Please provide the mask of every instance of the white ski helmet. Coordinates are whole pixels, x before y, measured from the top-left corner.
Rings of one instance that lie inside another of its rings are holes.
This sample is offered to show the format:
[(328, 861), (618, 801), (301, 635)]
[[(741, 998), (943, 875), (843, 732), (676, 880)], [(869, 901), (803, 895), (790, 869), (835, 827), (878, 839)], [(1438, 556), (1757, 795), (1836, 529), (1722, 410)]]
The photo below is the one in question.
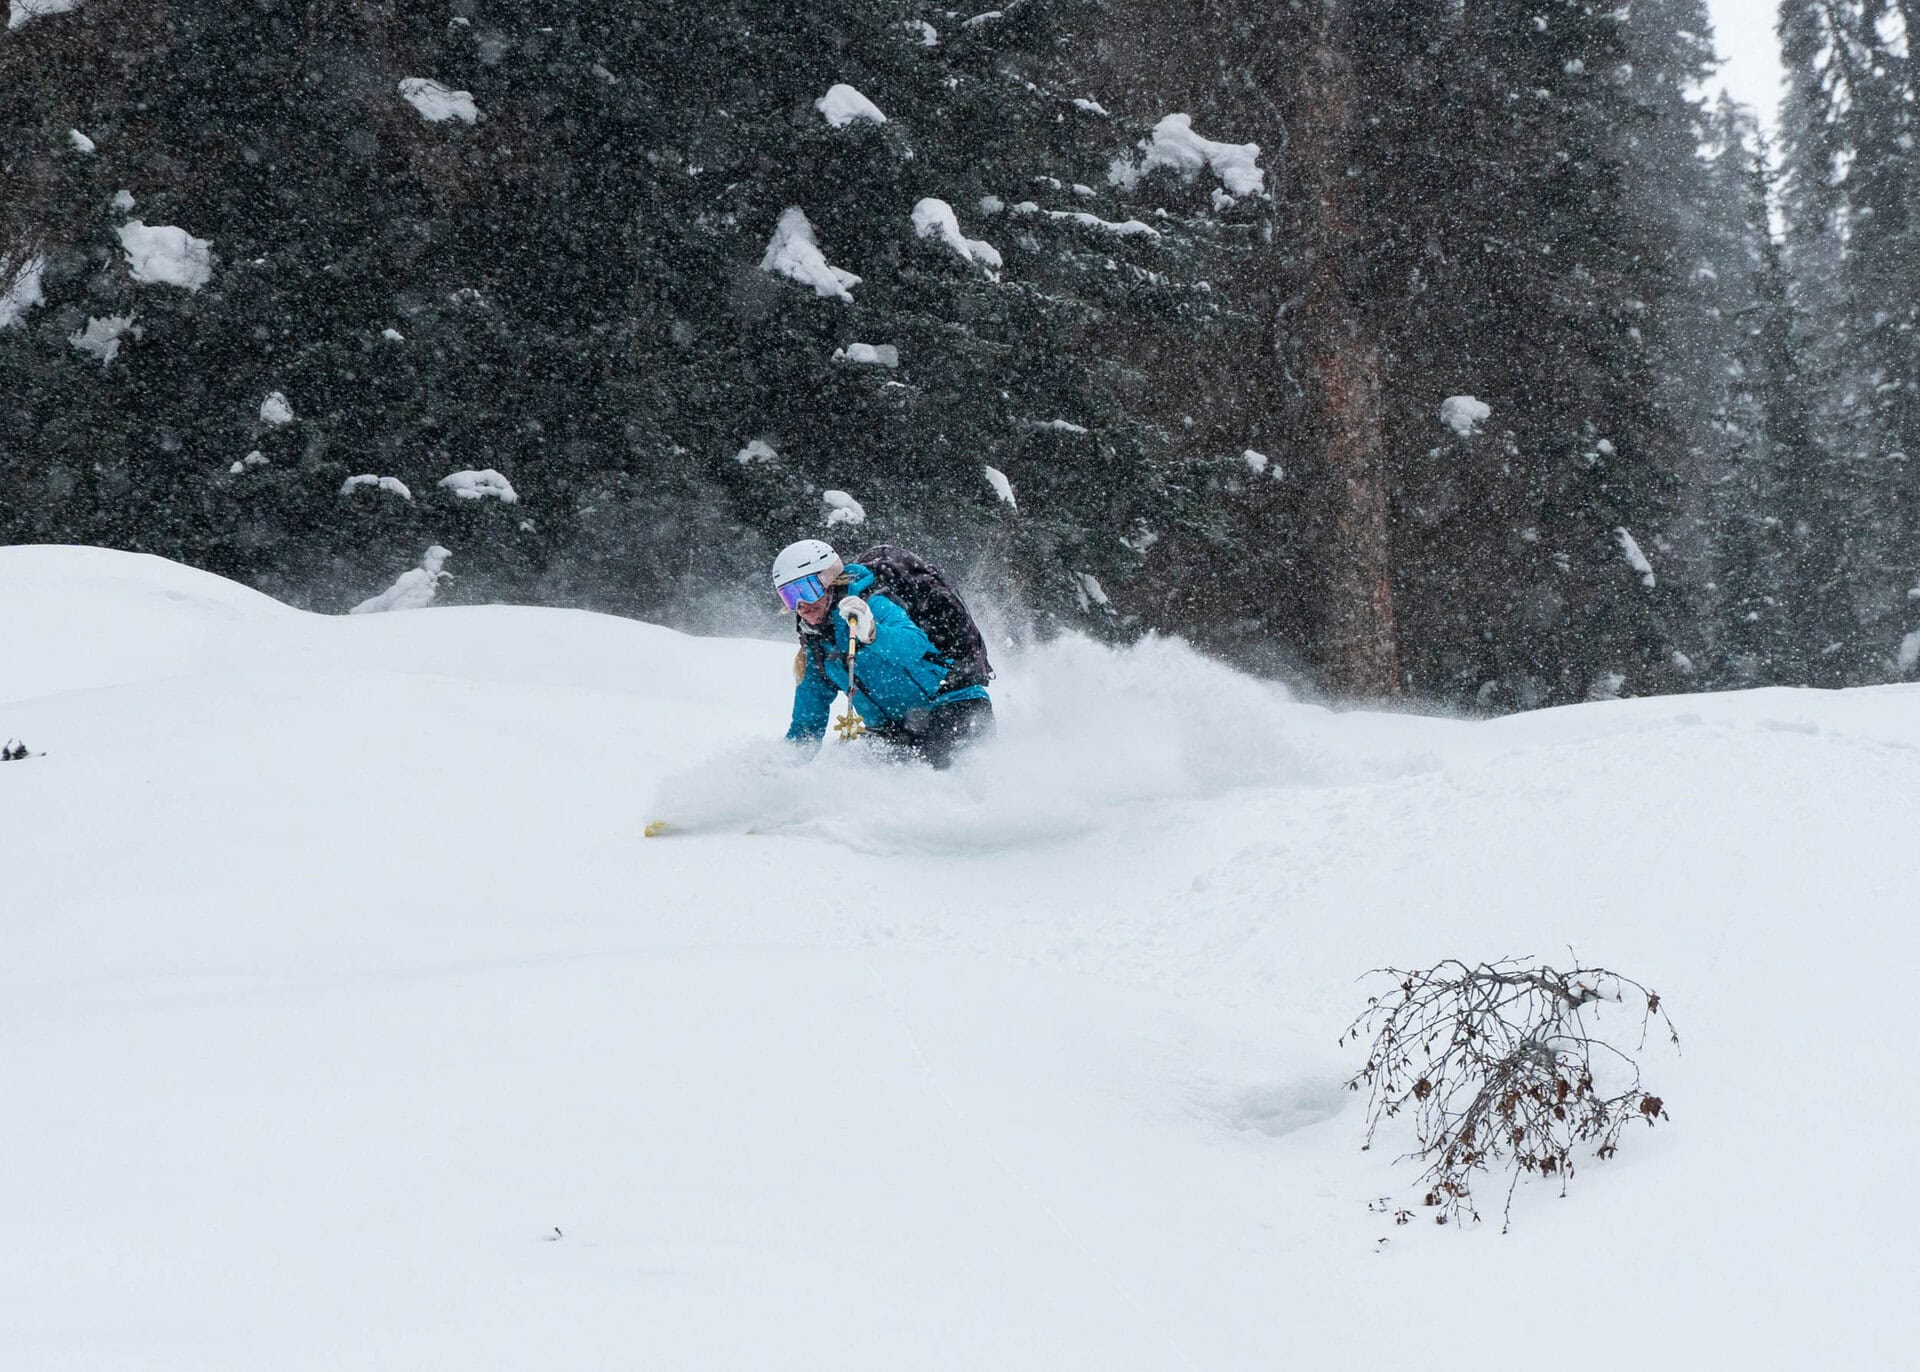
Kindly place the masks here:
[(772, 583), (776, 589), (807, 576), (818, 576), (824, 584), (829, 584), (844, 571), (844, 563), (831, 545), (819, 539), (806, 539), (791, 544), (779, 553), (772, 566)]

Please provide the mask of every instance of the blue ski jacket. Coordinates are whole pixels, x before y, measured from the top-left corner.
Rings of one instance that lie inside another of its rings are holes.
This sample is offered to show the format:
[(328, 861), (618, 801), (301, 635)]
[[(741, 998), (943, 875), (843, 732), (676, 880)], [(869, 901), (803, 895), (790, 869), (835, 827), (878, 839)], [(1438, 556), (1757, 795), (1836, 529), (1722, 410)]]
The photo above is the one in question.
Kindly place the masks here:
[(964, 700), (990, 698), (985, 686), (974, 684), (947, 691), (941, 688), (952, 665), (902, 607), (884, 593), (872, 591), (877, 578), (868, 567), (857, 563), (848, 565), (849, 584), (837, 590), (827, 620), (817, 629), (798, 620), (806, 667), (795, 689), (792, 721), (786, 736), (791, 741), (817, 742), (823, 737), (834, 698), (847, 688), (848, 626), (836, 611), (843, 595), (862, 595), (871, 608), (876, 630), (874, 641), (859, 648), (853, 669), (858, 685), (852, 703), (867, 727), (879, 731), (902, 723), (909, 714)]

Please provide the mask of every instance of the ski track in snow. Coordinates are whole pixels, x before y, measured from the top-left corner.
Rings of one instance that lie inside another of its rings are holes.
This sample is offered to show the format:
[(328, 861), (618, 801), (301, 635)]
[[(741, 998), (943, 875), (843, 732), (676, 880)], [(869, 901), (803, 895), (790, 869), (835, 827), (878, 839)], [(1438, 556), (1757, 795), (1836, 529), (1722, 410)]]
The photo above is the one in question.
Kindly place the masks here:
[[(1485, 1349), (1433, 1333), (1484, 1317), (1518, 1340), (1564, 1336), (1565, 1291), (1602, 1291), (1658, 1365), (1895, 1365), (1916, 1333), (1904, 1289), (1917, 1247), (1897, 1209), (1912, 1098), (1848, 1084), (1905, 1081), (1903, 989), (1915, 947), (1910, 800), (1920, 782), (1920, 690), (1773, 691), (1604, 703), (1481, 723), (1320, 709), (1161, 640), (1119, 650), (1068, 639), (1012, 659), (995, 690), (1001, 734), (948, 775), (883, 764), (836, 742), (804, 766), (780, 743), (790, 701), (790, 643), (708, 640), (588, 613), (489, 606), (324, 619), (158, 559), (84, 549), (0, 548), (0, 729), (46, 755), (0, 766), (0, 1151), (0, 1360), (11, 1368), (1005, 1367), (1253, 1368), (1348, 1361), (1358, 1336), (1411, 1349), (1422, 1367), (1478, 1366)], [(1684, 1038), (1643, 1057), (1674, 1118), (1557, 1189), (1522, 1186), (1512, 1234), (1394, 1227), (1365, 1204), (1411, 1199), (1398, 1139), (1361, 1153), (1354, 1050), (1335, 1041), (1366, 1000), (1368, 968), (1519, 954), (1559, 961), (1569, 948), (1659, 989)], [(1562, 1344), (1569, 1367), (1612, 1365), (1613, 1349)]]

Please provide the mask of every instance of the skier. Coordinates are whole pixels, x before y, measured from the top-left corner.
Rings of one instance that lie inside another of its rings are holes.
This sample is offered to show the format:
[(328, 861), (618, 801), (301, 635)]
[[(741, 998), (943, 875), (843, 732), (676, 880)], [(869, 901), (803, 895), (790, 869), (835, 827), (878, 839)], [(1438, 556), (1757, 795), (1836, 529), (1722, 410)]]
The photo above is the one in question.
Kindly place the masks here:
[[(850, 668), (854, 687), (849, 696), (868, 734), (906, 756), (917, 757), (940, 769), (950, 765), (957, 750), (993, 732), (994, 716), (984, 676), (957, 645), (938, 645), (871, 568), (861, 562), (846, 564), (828, 542), (808, 538), (786, 547), (773, 562), (772, 581), (785, 607), (795, 613), (801, 650), (796, 660), (796, 690), (788, 740), (811, 751), (820, 746), (835, 695), (848, 690)], [(977, 632), (942, 577), (927, 568), (932, 595), (947, 597), (977, 641)], [(872, 554), (893, 553), (922, 567), (916, 560), (895, 550), (875, 549)]]

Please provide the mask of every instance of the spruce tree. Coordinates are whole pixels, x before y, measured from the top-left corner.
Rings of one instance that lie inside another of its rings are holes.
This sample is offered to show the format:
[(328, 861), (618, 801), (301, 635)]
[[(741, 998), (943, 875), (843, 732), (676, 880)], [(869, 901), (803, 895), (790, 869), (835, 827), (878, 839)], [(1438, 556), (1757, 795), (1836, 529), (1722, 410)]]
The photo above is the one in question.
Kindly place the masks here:
[(1779, 29), (1789, 85), (1783, 116), (1783, 202), (1790, 265), (1804, 317), (1821, 321), (1819, 348), (1809, 361), (1831, 381), (1815, 419), (1818, 439), (1834, 454), (1830, 483), (1849, 613), (1833, 626), (1831, 640), (1816, 647), (1824, 677), (1852, 682), (1883, 680), (1900, 669), (1900, 650), (1913, 616), (1911, 592), (1920, 581), (1920, 490), (1911, 454), (1920, 450), (1920, 293), (1911, 265), (1920, 243), (1920, 164), (1915, 149), (1916, 70), (1907, 50), (1909, 7), (1880, 0), (1782, 0)]

